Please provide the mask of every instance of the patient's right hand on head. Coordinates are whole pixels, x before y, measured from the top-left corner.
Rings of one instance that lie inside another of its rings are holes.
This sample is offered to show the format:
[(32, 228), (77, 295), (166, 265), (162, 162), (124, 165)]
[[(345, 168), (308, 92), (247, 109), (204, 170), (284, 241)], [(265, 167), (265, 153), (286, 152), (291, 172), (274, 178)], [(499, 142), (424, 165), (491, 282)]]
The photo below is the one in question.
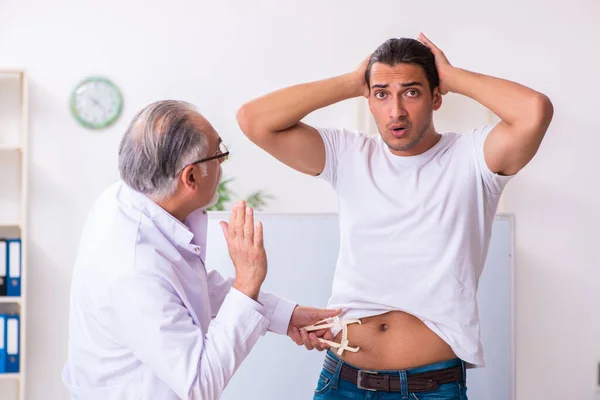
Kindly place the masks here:
[(229, 222), (221, 221), (220, 223), (228, 246), (229, 254), (233, 262), (236, 272), (236, 276), (234, 280), (233, 287), (255, 300), (257, 300), (261, 286), (266, 276), (267, 270), (267, 260), (263, 242), (263, 231), (261, 222), (254, 224), (254, 218), (252, 208), (246, 206), (244, 201), (237, 202), (232, 210)]

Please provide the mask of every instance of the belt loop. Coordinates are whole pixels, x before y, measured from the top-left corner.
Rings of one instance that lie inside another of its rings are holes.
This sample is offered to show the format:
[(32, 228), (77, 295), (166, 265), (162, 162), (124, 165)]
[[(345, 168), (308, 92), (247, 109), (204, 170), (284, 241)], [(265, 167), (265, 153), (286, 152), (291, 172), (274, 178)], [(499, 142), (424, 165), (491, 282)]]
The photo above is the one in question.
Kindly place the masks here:
[(399, 370), (400, 386), (400, 391), (401, 399), (408, 399), (409, 394), (408, 389), (408, 383), (407, 374), (405, 370), (401, 370), (400, 372)]
[(344, 361), (340, 359), (337, 360), (337, 365), (336, 370), (332, 378), (332, 388), (333, 390), (337, 390), (338, 383), (341, 372), (341, 370), (344, 364)]
[(461, 383), (466, 385), (466, 364), (461, 358), (460, 363), (462, 371), (462, 378)]

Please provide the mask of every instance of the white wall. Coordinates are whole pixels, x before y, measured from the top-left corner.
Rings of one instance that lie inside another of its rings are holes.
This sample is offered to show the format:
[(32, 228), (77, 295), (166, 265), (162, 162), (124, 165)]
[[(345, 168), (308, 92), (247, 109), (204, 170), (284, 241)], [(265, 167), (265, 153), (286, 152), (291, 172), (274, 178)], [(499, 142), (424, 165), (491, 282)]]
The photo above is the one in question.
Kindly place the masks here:
[[(522, 82), (549, 95), (555, 104), (555, 117), (537, 158), (508, 186), (506, 209), (517, 214), (517, 337), (518, 399), (590, 399), (594, 390), (595, 364), (600, 358), (600, 314), (594, 306), (600, 304), (600, 254), (596, 243), (600, 221), (597, 156), (600, 139), (597, 126), (600, 56), (598, 50), (600, 4), (592, 0), (574, 0), (553, 5), (546, 1), (451, 2), (349, 1), (182, 1), (31, 1), (1, 0), (0, 5), (0, 67), (19, 66), (29, 70), (31, 82), (30, 249), (27, 371), (29, 399), (66, 398), (59, 376), (66, 354), (68, 291), (78, 237), (88, 208), (102, 189), (116, 178), (116, 149), (125, 126), (135, 112), (153, 100), (168, 98), (184, 99), (196, 103), (230, 145), (234, 157), (224, 166), (226, 175), (236, 177), (235, 190), (242, 194), (262, 187), (278, 197), (270, 204), (269, 211), (311, 212), (336, 210), (334, 193), (321, 182), (290, 171), (253, 147), (240, 133), (234, 119), (235, 111), (245, 100), (283, 86), (343, 73), (353, 68), (382, 41), (393, 36), (415, 36), (420, 30), (428, 34), (457, 66)], [(78, 126), (68, 112), (68, 96), (75, 83), (88, 74), (105, 74), (121, 86), (125, 97), (124, 115), (114, 127), (102, 132), (90, 132)], [(316, 124), (354, 127), (356, 107), (351, 101), (316, 113), (307, 120)]]

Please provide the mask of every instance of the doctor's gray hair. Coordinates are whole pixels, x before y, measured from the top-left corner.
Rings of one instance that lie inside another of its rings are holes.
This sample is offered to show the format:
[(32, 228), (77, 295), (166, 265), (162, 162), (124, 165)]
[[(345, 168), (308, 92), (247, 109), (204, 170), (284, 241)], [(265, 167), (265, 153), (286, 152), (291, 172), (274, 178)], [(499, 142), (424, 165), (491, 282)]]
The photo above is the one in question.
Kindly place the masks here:
[(133, 118), (120, 143), (118, 157), (119, 172), (122, 180), (133, 189), (150, 197), (154, 200), (162, 200), (173, 195), (177, 188), (177, 174), (186, 166), (205, 156), (208, 152), (208, 143), (206, 137), (191, 117), (198, 112), (194, 106), (187, 102), (171, 100), (165, 100), (152, 103), (143, 109)]

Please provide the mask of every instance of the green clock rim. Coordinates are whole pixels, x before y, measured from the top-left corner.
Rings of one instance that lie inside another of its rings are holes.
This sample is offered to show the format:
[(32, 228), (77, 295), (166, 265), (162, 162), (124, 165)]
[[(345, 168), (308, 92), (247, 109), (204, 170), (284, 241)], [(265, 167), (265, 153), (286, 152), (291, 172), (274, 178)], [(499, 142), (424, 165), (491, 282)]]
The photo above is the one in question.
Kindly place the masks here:
[[(121, 91), (115, 83), (106, 77), (100, 76), (90, 76), (78, 82), (78, 83), (71, 92), (70, 101), (70, 110), (73, 117), (82, 125), (87, 128), (94, 129), (103, 129), (113, 124), (118, 119), (122, 112), (123, 106), (123, 99)], [(81, 118), (78, 114), (75, 107), (75, 95), (78, 89), (85, 84), (86, 84), (91, 82), (101, 82), (107, 84), (113, 88), (118, 95), (118, 99), (117, 110), (114, 116), (104, 122), (97, 124), (91, 123)]]

